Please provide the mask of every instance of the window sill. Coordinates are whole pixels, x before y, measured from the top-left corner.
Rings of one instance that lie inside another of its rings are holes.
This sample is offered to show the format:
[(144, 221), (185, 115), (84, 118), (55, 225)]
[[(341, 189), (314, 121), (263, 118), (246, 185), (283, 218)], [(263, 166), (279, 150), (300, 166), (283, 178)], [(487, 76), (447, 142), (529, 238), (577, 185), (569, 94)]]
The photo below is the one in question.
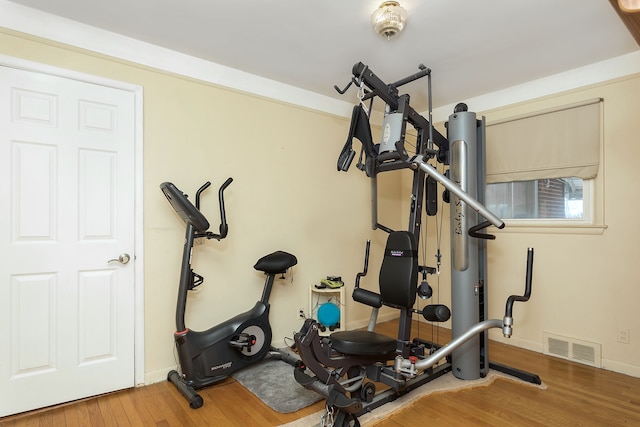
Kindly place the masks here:
[(602, 225), (578, 223), (559, 223), (522, 221), (505, 220), (506, 225), (503, 229), (499, 230), (493, 226), (491, 232), (496, 233), (524, 233), (547, 234), (563, 234), (586, 235), (600, 235), (604, 234), (604, 230), (609, 227), (606, 225)]

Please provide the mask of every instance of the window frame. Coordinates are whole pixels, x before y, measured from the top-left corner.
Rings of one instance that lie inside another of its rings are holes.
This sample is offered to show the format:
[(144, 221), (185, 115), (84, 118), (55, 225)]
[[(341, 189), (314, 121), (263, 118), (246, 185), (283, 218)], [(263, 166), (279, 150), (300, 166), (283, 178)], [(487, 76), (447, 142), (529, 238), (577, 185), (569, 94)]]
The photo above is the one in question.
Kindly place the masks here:
[[(593, 197), (594, 178), (589, 180), (582, 180), (583, 186), (582, 192), (583, 212), (582, 218), (502, 218), (505, 223), (510, 223), (514, 225), (543, 225), (547, 223), (551, 225), (557, 224), (570, 225), (593, 225), (593, 212), (594, 208)], [(504, 183), (486, 184), (487, 190), (490, 185), (511, 184), (514, 182)], [(488, 195), (485, 194), (485, 200), (488, 200)], [(497, 215), (499, 213), (493, 212)]]
[(502, 229), (493, 228), (492, 233), (526, 233), (549, 234), (602, 234), (607, 227), (604, 222), (604, 218), (603, 205), (598, 201), (597, 192), (602, 190), (596, 190), (600, 183), (598, 177), (590, 180), (583, 180), (583, 219), (543, 218), (527, 218), (503, 219), (506, 226)]
[[(607, 227), (605, 220), (604, 168), (605, 170), (604, 142), (604, 98), (598, 98), (602, 104), (600, 111), (600, 138), (599, 149), (600, 160), (596, 176), (590, 179), (583, 179), (583, 219), (543, 218), (527, 218), (503, 219), (505, 227), (501, 229), (491, 226), (492, 233), (525, 233), (548, 234), (571, 234), (602, 235)], [(537, 112), (530, 110), (516, 117), (533, 115)], [(502, 116), (504, 117), (496, 117), (497, 121), (509, 120), (514, 117)], [(545, 110), (539, 110), (544, 112), (554, 110), (561, 107), (552, 107)], [(583, 104), (585, 101), (577, 101), (575, 105)], [(497, 111), (492, 113), (496, 115), (501, 116)]]

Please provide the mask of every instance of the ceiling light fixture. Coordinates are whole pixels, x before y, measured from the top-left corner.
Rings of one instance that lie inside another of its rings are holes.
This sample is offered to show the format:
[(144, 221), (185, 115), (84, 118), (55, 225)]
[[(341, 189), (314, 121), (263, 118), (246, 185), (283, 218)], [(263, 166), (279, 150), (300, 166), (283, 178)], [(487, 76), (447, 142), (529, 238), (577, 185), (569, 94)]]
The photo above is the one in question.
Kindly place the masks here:
[(640, 10), (640, 0), (618, 0), (618, 2), (619, 6), (622, 11), (630, 13), (639, 12)]
[(407, 13), (405, 9), (401, 7), (397, 1), (385, 1), (374, 11), (371, 17), (372, 26), (377, 33), (389, 39), (395, 36), (403, 30), (406, 21)]

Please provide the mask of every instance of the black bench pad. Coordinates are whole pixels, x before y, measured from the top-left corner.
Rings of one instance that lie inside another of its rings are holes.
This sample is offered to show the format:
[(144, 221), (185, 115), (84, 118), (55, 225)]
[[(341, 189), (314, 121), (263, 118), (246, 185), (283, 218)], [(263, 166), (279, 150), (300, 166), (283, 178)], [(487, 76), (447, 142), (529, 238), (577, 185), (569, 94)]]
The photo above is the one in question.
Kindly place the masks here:
[(379, 355), (385, 358), (391, 359), (395, 356), (396, 348), (396, 339), (384, 335), (369, 331), (341, 331), (330, 334), (332, 348), (338, 352), (345, 354), (353, 355), (374, 356)]

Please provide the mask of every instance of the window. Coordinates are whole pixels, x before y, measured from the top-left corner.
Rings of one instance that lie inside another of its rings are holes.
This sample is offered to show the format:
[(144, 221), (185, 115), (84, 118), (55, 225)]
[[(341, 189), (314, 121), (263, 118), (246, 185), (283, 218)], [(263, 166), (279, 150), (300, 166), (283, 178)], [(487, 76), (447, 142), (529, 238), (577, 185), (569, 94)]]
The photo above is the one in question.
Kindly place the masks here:
[(602, 99), (598, 98), (490, 123), (486, 126), (486, 192), (485, 204), (490, 210), (503, 219), (530, 220), (535, 222), (575, 224), (588, 224), (594, 219), (593, 190), (596, 186), (597, 176), (600, 167), (602, 106)]
[(584, 181), (580, 178), (573, 177), (569, 178), (557, 178), (488, 184), (486, 188), (486, 204), (488, 209), (503, 219), (552, 219), (585, 220), (589, 219), (589, 194), (590, 180)]

